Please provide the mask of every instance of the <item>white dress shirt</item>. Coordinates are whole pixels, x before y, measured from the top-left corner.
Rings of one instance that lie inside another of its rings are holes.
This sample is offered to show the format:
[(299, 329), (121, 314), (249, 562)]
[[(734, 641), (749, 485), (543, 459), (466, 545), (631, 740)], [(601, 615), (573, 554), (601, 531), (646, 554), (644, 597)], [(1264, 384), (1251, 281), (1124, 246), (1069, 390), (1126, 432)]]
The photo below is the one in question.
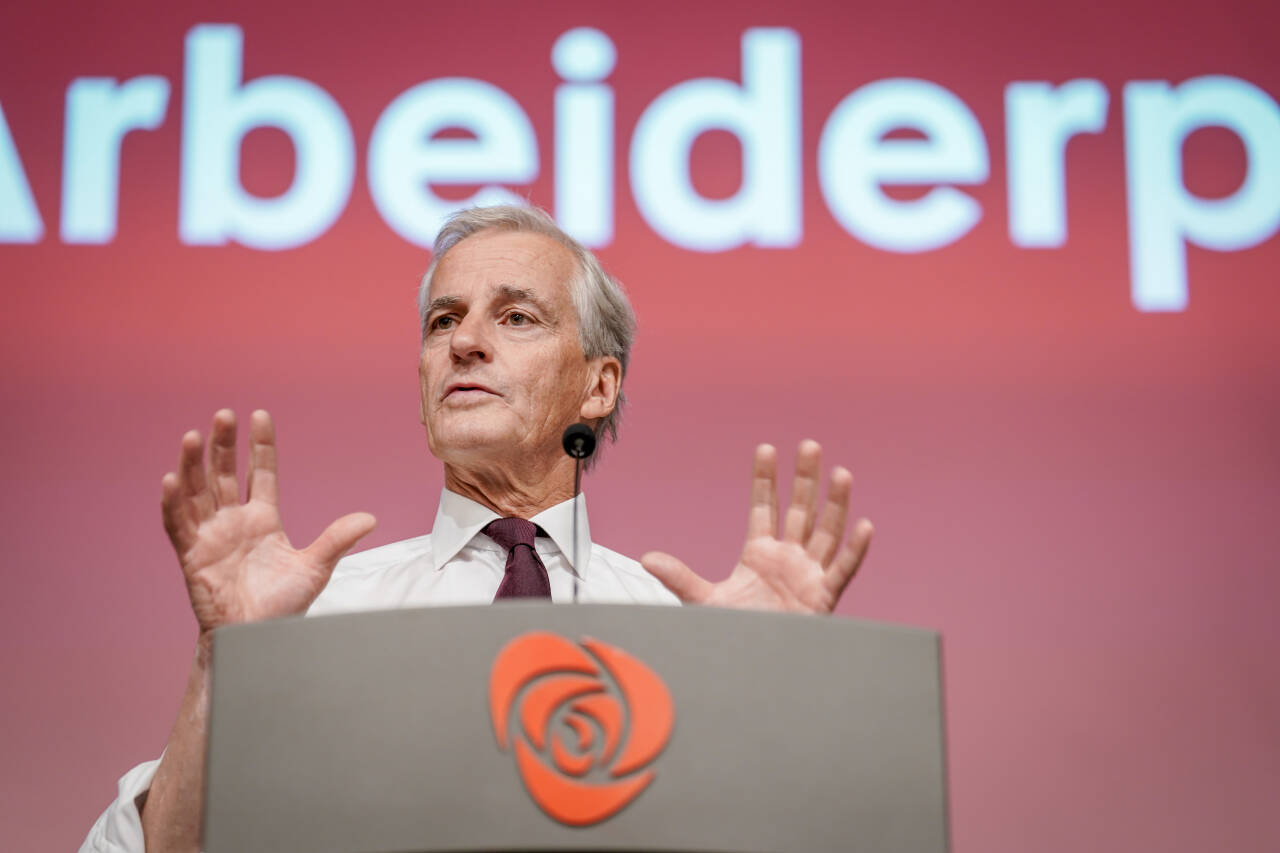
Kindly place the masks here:
[[(480, 530), (499, 515), (485, 506), (444, 489), (432, 533), (350, 555), (339, 562), (327, 586), (307, 611), (308, 616), (342, 612), (449, 604), (482, 604), (491, 602), (504, 575), (507, 552)], [(553, 602), (573, 602), (576, 576), (578, 602), (605, 603), (678, 604), (679, 600), (637, 562), (591, 542), (584, 497), (578, 497), (577, 561), (575, 565), (573, 518), (575, 501), (565, 501), (529, 519), (548, 534), (537, 538), (534, 547), (547, 569)], [(160, 759), (138, 765), (118, 780), (118, 796), (93, 825), (79, 853), (144, 853), (144, 840), (136, 799), (148, 790)]]

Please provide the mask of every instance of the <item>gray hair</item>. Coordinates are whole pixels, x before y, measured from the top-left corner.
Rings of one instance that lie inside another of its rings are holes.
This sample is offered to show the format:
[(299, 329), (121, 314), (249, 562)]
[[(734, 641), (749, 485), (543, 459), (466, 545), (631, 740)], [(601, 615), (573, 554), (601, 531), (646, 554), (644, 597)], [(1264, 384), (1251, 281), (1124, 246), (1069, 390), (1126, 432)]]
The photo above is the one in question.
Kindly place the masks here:
[[(570, 295), (577, 314), (580, 345), (587, 360), (609, 355), (619, 360), (624, 379), (636, 330), (635, 315), (620, 282), (605, 272), (594, 254), (562, 230), (548, 213), (539, 208), (514, 205), (485, 206), (458, 210), (448, 218), (435, 239), (432, 260), (422, 279), (418, 296), (420, 329), (425, 339), (426, 313), (431, 300), (430, 289), (433, 277), (440, 262), (450, 249), (469, 236), (489, 229), (540, 234), (552, 238), (570, 250), (577, 262), (578, 270), (569, 283)], [(613, 410), (594, 426), (597, 439), (606, 435), (615, 442), (625, 398), (620, 380), (619, 395)]]

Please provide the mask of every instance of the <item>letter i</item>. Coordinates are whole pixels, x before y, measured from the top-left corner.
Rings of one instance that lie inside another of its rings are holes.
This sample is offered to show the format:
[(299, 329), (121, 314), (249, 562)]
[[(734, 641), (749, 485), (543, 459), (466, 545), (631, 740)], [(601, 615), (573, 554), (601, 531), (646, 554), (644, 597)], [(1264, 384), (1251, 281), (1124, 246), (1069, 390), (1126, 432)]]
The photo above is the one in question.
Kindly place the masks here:
[(594, 28), (580, 27), (565, 32), (557, 40), (552, 51), (552, 66), (567, 83), (557, 87), (555, 94), (555, 204), (557, 221), (568, 233), (588, 247), (597, 248), (608, 245), (613, 237), (614, 211), (614, 95), (612, 89), (601, 82), (615, 69), (616, 47), (606, 34)]

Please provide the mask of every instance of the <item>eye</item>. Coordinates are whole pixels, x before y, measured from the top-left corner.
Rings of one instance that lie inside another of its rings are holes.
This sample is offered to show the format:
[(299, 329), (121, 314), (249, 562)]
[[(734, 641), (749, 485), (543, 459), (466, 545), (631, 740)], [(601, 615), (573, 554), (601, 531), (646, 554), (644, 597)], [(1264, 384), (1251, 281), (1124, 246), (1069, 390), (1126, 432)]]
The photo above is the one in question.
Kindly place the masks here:
[(508, 315), (508, 322), (512, 325), (520, 326), (525, 325), (529, 322), (528, 316), (520, 312), (513, 312)]
[(438, 330), (451, 328), (457, 320), (451, 315), (443, 315), (432, 320), (428, 325), (429, 330)]

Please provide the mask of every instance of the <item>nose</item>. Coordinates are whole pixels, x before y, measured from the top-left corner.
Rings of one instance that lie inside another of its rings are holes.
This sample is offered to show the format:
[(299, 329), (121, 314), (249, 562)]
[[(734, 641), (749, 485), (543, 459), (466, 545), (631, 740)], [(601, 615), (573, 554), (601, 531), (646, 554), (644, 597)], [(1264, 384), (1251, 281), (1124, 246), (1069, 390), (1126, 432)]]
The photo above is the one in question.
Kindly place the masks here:
[(459, 320), (450, 337), (450, 349), (452, 358), (456, 364), (471, 361), (489, 361), (492, 356), (492, 348), (487, 327), (481, 318), (470, 312)]

